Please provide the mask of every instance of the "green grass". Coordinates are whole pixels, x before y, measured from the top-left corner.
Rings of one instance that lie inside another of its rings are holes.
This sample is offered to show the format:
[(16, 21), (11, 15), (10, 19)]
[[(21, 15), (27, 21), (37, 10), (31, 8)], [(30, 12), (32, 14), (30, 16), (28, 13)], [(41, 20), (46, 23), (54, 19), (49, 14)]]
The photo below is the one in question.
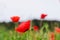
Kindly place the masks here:
[[(50, 25), (45, 24), (44, 25), (39, 31), (40, 32), (30, 31), (30, 30), (26, 32), (21, 34), (22, 33), (19, 33), (14, 30), (7, 30), (3, 27), (0, 28), (0, 40), (49, 40), (49, 32), (50, 32), (52, 31), (48, 30), (48, 26)], [(60, 40), (60, 34), (57, 34), (55, 37), (57, 38), (54, 40)], [(43, 32), (43, 28), (45, 27), (46, 28), (46, 32)]]

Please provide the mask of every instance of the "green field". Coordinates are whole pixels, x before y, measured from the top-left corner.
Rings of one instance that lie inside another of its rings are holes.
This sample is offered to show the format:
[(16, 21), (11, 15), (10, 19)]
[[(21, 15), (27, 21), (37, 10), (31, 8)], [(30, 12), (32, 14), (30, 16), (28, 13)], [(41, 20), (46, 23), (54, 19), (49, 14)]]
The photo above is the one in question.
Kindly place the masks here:
[(44, 25), (38, 30), (40, 31), (29, 30), (24, 33), (20, 33), (15, 31), (14, 29), (8, 29), (5, 27), (4, 26), (6, 25), (0, 25), (0, 40), (49, 40), (50, 38), (50, 33), (53, 32), (54, 32), (55, 36), (54, 35), (55, 39), (53, 40), (60, 40), (60, 33), (55, 33), (55, 31), (51, 31), (49, 28), (49, 27), (48, 23), (44, 23)]

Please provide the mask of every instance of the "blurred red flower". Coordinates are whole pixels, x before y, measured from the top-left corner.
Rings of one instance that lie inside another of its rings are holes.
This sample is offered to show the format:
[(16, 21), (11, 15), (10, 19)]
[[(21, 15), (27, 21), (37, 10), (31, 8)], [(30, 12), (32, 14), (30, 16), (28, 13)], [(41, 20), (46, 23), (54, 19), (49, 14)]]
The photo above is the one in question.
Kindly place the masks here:
[(34, 25), (36, 26), (33, 27), (34, 31), (38, 31), (38, 26)]
[(20, 18), (19, 16), (15, 16), (11, 17), (12, 22), (18, 22)]
[(55, 26), (55, 31), (58, 33), (60, 33), (60, 28), (56, 27)]
[(17, 32), (21, 32), (21, 33), (25, 32), (30, 29), (30, 20), (29, 20), (25, 22), (23, 22), (20, 24), (19, 25), (16, 29)]
[(50, 38), (50, 40), (55, 40), (55, 36), (53, 32), (52, 31)]
[(41, 19), (44, 19), (47, 15), (48, 14), (41, 14)]

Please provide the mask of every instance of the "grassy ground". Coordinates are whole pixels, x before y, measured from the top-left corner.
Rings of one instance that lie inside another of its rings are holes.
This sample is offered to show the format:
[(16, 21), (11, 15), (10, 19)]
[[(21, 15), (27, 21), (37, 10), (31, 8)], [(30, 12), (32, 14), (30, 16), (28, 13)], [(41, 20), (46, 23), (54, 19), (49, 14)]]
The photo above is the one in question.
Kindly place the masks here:
[[(19, 33), (14, 30), (6, 30), (2, 25), (0, 28), (0, 40), (49, 40), (50, 38), (50, 34), (51, 32), (48, 28), (49, 25), (45, 24), (44, 25), (42, 28), (41, 27), (39, 31), (36, 31), (30, 30), (24, 33)], [(55, 40), (60, 40), (60, 34), (55, 34), (58, 36), (55, 36)], [(46, 31), (44, 32), (43, 30), (45, 26)], [(55, 33), (55, 32), (54, 31), (54, 33)]]

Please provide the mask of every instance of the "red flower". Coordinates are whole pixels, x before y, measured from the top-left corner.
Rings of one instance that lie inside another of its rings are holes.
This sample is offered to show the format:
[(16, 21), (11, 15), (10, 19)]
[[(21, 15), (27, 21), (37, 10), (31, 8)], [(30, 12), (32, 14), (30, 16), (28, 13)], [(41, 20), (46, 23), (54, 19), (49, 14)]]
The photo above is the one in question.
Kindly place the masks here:
[(55, 31), (58, 33), (60, 33), (60, 28), (56, 27), (55, 26)]
[(53, 32), (52, 31), (50, 38), (50, 40), (55, 40), (55, 36)]
[(27, 31), (28, 29), (29, 31), (30, 25), (30, 20), (29, 20), (25, 22), (23, 22), (20, 24), (19, 25), (16, 29), (17, 32), (21, 32), (22, 33)]
[(19, 16), (15, 16), (11, 17), (12, 22), (18, 22), (20, 18)]
[(35, 26), (33, 27), (34, 31), (38, 31), (38, 26)]
[(41, 14), (41, 19), (44, 19), (47, 15), (48, 14)]

